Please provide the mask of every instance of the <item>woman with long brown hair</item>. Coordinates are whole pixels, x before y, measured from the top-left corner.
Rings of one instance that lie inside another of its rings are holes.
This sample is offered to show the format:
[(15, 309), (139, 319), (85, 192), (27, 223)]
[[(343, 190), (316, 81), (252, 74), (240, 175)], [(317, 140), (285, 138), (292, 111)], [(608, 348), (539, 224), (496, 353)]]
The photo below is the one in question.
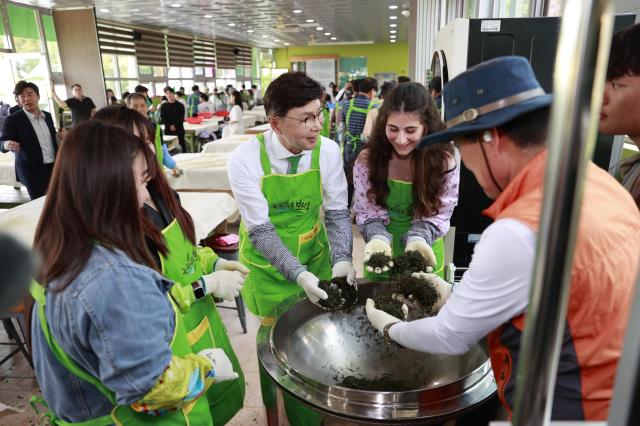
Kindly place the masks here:
[[(151, 238), (147, 240), (150, 251), (154, 254), (155, 264), (164, 276), (176, 283), (170, 291), (178, 302), (186, 330), (191, 335), (190, 342), (192, 349), (196, 352), (205, 348), (214, 347), (222, 349), (232, 362), (234, 368), (240, 379), (211, 387), (207, 393), (216, 424), (225, 424), (243, 407), (245, 385), (239, 362), (229, 340), (226, 329), (218, 313), (212, 296), (232, 301), (238, 295), (248, 271), (241, 263), (220, 258), (210, 248), (197, 246), (192, 218), (180, 203), (179, 195), (170, 187), (159, 162), (155, 161), (149, 165), (153, 177), (149, 180), (148, 187), (149, 196), (143, 206), (145, 229), (151, 235), (161, 232), (161, 239)], [(122, 126), (127, 131), (141, 137), (146, 143), (150, 151), (154, 151), (154, 134), (149, 120), (137, 111), (120, 105), (101, 109), (94, 118)]]
[[(376, 252), (396, 256), (407, 250), (414, 250), (421, 253), (438, 274), (443, 275), (444, 252), (442, 238), (449, 228), (449, 220), (458, 198), (459, 171), (454, 158), (454, 148), (452, 144), (443, 144), (417, 150), (417, 144), (424, 135), (442, 130), (444, 126), (434, 102), (425, 87), (418, 83), (405, 83), (394, 88), (386, 97), (374, 126), (371, 138), (354, 164), (354, 198), (353, 209), (358, 227), (365, 240), (365, 262)], [(385, 274), (374, 276), (365, 269), (365, 276), (382, 279)]]
[[(87, 422), (96, 425), (118, 424), (137, 425), (153, 423), (163, 425), (214, 424), (206, 398), (200, 398), (212, 383), (237, 378), (230, 361), (222, 350), (208, 348), (196, 354), (187, 342), (187, 334), (169, 292), (172, 283), (161, 275), (147, 246), (141, 207), (148, 195), (147, 184), (155, 169), (147, 167), (156, 160), (140, 139), (120, 128), (93, 119), (76, 127), (66, 137), (54, 169), (51, 184), (36, 232), (34, 248), (42, 260), (37, 283), (31, 287), (36, 302), (32, 317), (32, 341), (35, 372), (49, 410), (45, 415), (52, 424)], [(157, 231), (148, 233), (147, 238), (161, 239), (162, 235)]]

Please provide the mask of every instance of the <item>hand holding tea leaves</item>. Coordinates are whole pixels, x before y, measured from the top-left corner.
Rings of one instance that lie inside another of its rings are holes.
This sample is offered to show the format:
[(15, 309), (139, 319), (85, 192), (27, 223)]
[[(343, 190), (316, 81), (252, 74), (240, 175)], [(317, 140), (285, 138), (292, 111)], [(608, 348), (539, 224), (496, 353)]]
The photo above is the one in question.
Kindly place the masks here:
[(412, 277), (417, 278), (424, 280), (429, 284), (435, 289), (439, 296), (438, 300), (435, 304), (433, 309), (437, 313), (442, 307), (450, 295), (453, 289), (453, 285), (447, 282), (435, 274), (431, 273), (418, 272), (412, 274)]
[(426, 261), (429, 266), (435, 267), (437, 263), (436, 257), (432, 248), (422, 238), (415, 240), (411, 241), (406, 244), (405, 251), (416, 251), (420, 253), (424, 257)]

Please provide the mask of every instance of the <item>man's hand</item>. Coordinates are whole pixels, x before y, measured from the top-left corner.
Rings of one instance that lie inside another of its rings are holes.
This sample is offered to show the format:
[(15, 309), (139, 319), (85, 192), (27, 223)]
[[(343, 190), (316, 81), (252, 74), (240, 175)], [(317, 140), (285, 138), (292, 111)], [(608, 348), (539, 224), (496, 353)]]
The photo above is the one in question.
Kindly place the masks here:
[(453, 285), (447, 282), (441, 278), (437, 275), (432, 273), (416, 272), (417, 273), (412, 273), (412, 277), (421, 279), (426, 281), (426, 282), (434, 287), (440, 297), (438, 301), (434, 305), (434, 311), (437, 312), (442, 308), (446, 301), (449, 297), (453, 289)]
[(347, 261), (339, 261), (333, 266), (332, 271), (332, 278), (342, 277), (346, 277), (347, 282), (349, 285), (356, 286), (355, 279), (356, 272), (351, 262)]
[(176, 130), (176, 126), (172, 124), (172, 125), (169, 126), (170, 131), (171, 131), (175, 132)]
[(296, 279), (297, 284), (304, 289), (307, 296), (312, 303), (317, 304), (320, 299), (325, 300), (329, 297), (326, 292), (318, 287), (319, 280), (312, 272), (304, 271), (299, 273)]
[(416, 251), (420, 253), (424, 257), (426, 261), (429, 266), (435, 267), (437, 263), (436, 257), (432, 248), (424, 241), (422, 239), (408, 242), (405, 248), (405, 251)]
[[(372, 325), (381, 333), (385, 333), (384, 332), (385, 327), (391, 324), (397, 323), (403, 321), (379, 309), (375, 308), (375, 303), (372, 299), (368, 298), (366, 302), (365, 308), (367, 316)], [(402, 309), (405, 320), (408, 315), (408, 310), (407, 305), (403, 304)]]
[(232, 363), (224, 351), (218, 348), (210, 348), (199, 351), (198, 355), (206, 358), (211, 362), (212, 366), (214, 380), (216, 383), (233, 380), (237, 379), (239, 377), (238, 373), (234, 372)]
[(6, 150), (16, 153), (20, 151), (21, 149), (21, 145), (18, 141), (8, 140), (4, 142), (4, 146), (5, 150)]

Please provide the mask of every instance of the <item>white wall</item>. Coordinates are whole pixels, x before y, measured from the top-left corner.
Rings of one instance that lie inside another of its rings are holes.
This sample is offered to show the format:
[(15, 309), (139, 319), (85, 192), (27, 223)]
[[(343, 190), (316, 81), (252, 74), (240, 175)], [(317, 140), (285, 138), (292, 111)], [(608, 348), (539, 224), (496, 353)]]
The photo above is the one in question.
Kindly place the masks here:
[(636, 23), (640, 23), (640, 0), (615, 0), (616, 8), (616, 13), (634, 13), (636, 16)]

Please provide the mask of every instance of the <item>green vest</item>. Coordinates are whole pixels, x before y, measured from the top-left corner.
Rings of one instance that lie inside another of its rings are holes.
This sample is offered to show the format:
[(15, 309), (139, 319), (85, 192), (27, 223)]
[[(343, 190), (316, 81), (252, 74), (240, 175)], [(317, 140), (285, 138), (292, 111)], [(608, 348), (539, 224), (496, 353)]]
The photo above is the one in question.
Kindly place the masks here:
[[(411, 228), (413, 216), (413, 200), (412, 183), (391, 179), (387, 179), (387, 183), (389, 187), (389, 192), (386, 201), (389, 218), (389, 223), (386, 227), (387, 231), (392, 234), (393, 239), (392, 243), (393, 257), (400, 255), (404, 252), (404, 247), (402, 244), (402, 236)], [(441, 237), (434, 241), (432, 246), (437, 262), (434, 272), (442, 277), (444, 273), (444, 245)], [(372, 281), (388, 281), (388, 273), (376, 274), (369, 272), (365, 269), (362, 276)]]
[[(36, 308), (44, 337), (50, 349), (58, 361), (72, 373), (82, 379), (96, 387), (114, 406), (112, 414), (82, 422), (72, 423), (61, 420), (53, 413), (49, 411), (41, 413), (37, 407), (40, 405), (48, 408), (43, 398), (33, 396), (30, 402), (32, 406), (40, 416), (42, 424), (51, 424), (57, 426), (94, 426), (121, 425), (132, 426), (155, 425), (178, 426), (201, 425), (212, 426), (213, 422), (206, 398), (199, 398), (191, 404), (178, 411), (171, 412), (163, 416), (152, 416), (148, 414), (135, 412), (130, 406), (116, 405), (115, 394), (103, 385), (99, 380), (88, 373), (66, 354), (62, 348), (54, 339), (49, 328), (45, 313), (46, 295), (45, 287), (33, 282), (30, 291), (36, 302)], [(169, 299), (175, 311), (175, 328), (171, 346), (173, 354), (177, 356), (183, 356), (193, 352), (187, 341), (187, 335), (183, 323), (175, 305), (169, 296)]]
[[(260, 145), (260, 159), (264, 175), (261, 181), (262, 192), (269, 205), (269, 219), (284, 244), (299, 261), (321, 280), (327, 280), (331, 278), (330, 248), (326, 232), (320, 217), (320, 212), (322, 205), (322, 186), (319, 162), (321, 141), (320, 136), (311, 156), (311, 167), (306, 172), (286, 175), (272, 173), (270, 162), (266, 151), (264, 133), (257, 136)], [(248, 308), (253, 313), (262, 317), (269, 316), (271, 312), (280, 302), (303, 291), (297, 284), (286, 279), (263, 256), (251, 243), (245, 226), (241, 222), (240, 231), (240, 259), (251, 271), (243, 286), (242, 293)]]
[(354, 105), (355, 97), (350, 100), (349, 106), (346, 112), (345, 125), (345, 142), (350, 143), (357, 146), (361, 139), (361, 134), (354, 135), (349, 132), (349, 124), (351, 113), (354, 111), (362, 113), (366, 116), (370, 110), (379, 105), (371, 99), (366, 109)]
[(160, 169), (162, 172), (163, 168), (163, 155), (162, 144), (163, 144), (160, 125), (156, 124), (155, 136), (154, 140), (155, 152), (156, 157), (160, 166)]
[[(245, 380), (238, 359), (231, 345), (224, 325), (216, 308), (213, 298), (209, 295), (187, 306), (181, 306), (181, 315), (186, 333), (186, 339), (193, 352), (197, 353), (201, 350), (214, 347), (223, 349), (233, 364), (234, 370), (239, 375), (238, 379), (215, 384), (210, 387), (206, 394), (215, 426), (224, 425), (243, 407), (245, 391)], [(173, 290), (183, 289), (189, 294), (193, 293), (191, 283), (198, 280), (204, 273), (205, 268), (200, 260), (198, 249), (185, 236), (175, 218), (162, 232), (168, 251), (167, 257), (160, 255), (162, 274), (175, 282)]]

